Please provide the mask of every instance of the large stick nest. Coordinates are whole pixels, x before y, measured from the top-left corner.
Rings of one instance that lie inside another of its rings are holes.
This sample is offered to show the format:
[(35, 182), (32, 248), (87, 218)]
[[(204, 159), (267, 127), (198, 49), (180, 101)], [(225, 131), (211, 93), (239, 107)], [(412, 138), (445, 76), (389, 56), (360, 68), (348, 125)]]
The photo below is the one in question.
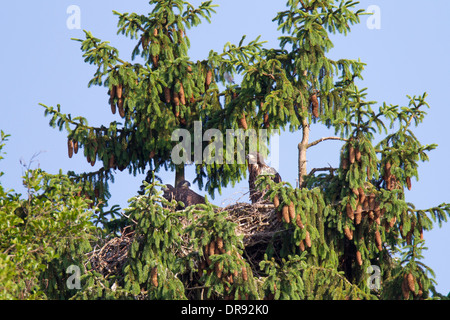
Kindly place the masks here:
[[(274, 237), (282, 228), (282, 222), (278, 219), (274, 205), (270, 203), (261, 202), (256, 204), (242, 203), (236, 203), (220, 209), (220, 211), (227, 211), (229, 220), (237, 224), (235, 232), (239, 236), (243, 235), (243, 242), (250, 265), (258, 265), (268, 245)], [(135, 233), (127, 227), (123, 231), (120, 237), (113, 238), (105, 243), (102, 247), (98, 246), (89, 254), (88, 262), (90, 262), (93, 269), (105, 276), (120, 275), (128, 258), (128, 251), (135, 237)], [(179, 254), (183, 256), (188, 254), (190, 250), (187, 244), (190, 239), (185, 239), (186, 244), (180, 250)]]

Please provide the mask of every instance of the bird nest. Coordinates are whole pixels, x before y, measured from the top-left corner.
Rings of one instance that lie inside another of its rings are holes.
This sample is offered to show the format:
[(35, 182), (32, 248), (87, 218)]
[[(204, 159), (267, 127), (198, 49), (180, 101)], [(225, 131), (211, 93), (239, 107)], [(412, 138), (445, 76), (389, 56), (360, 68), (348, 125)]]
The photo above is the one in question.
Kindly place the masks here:
[(92, 252), (90, 252), (87, 262), (91, 264), (92, 269), (98, 272), (104, 276), (117, 275), (121, 274), (124, 266), (127, 261), (129, 249), (134, 239), (135, 234), (133, 230), (129, 230), (129, 227), (124, 228), (120, 237), (115, 237), (106, 242), (102, 247), (96, 246)]
[[(249, 260), (250, 265), (257, 266), (261, 260), (267, 248), (267, 246), (282, 229), (282, 222), (278, 219), (274, 205), (270, 203), (259, 202), (254, 204), (244, 203), (236, 203), (220, 209), (220, 211), (227, 211), (228, 215), (228, 220), (236, 224), (236, 235), (243, 237), (243, 243), (246, 255)], [(128, 258), (128, 251), (135, 237), (135, 232), (127, 227), (122, 231), (121, 237), (115, 237), (106, 242), (102, 247), (98, 246), (89, 254), (87, 263), (90, 263), (92, 268), (104, 276), (120, 275)], [(182, 256), (186, 255), (191, 251), (188, 245), (189, 239), (184, 237), (185, 244), (180, 247), (178, 254)]]
[(243, 236), (244, 247), (252, 247), (259, 244), (266, 244), (271, 241), (274, 235), (279, 232), (282, 226), (282, 222), (278, 220), (274, 205), (270, 203), (264, 203), (262, 202), (253, 204), (245, 203), (238, 203), (224, 208), (223, 210), (228, 212), (229, 216), (228, 219), (237, 224), (236, 230), (236, 234)]

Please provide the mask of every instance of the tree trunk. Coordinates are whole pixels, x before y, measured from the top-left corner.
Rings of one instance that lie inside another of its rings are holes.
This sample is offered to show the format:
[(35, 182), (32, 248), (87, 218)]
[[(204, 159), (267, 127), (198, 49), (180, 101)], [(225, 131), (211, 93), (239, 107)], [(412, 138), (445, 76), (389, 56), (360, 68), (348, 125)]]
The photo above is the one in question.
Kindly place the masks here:
[(180, 182), (184, 180), (185, 180), (185, 165), (183, 164), (181, 164), (176, 166), (176, 171), (175, 182), (174, 186), (176, 187), (178, 184)]
[(299, 188), (303, 188), (304, 180), (304, 176), (307, 175), (307, 170), (306, 151), (308, 146), (309, 138), (309, 131), (310, 133), (309, 125), (306, 119), (305, 118), (302, 122), (303, 129), (302, 140), (298, 145), (299, 154), (298, 157), (298, 182)]

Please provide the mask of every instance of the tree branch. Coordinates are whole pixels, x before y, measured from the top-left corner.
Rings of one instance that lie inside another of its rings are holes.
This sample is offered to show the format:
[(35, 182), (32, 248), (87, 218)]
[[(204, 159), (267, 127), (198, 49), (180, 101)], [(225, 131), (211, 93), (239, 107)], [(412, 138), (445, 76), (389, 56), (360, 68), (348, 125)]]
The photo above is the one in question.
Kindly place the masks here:
[(320, 171), (329, 171), (331, 175), (332, 174), (338, 169), (330, 167), (329, 167), (326, 167), (322, 168), (315, 168), (311, 170), (311, 171), (308, 175), (310, 176), (314, 174), (315, 172)]
[(346, 141), (348, 140), (340, 137), (324, 137), (322, 138), (317, 140), (307, 145), (307, 148), (313, 147), (314, 146), (321, 142), (325, 141), (326, 140), (337, 140)]

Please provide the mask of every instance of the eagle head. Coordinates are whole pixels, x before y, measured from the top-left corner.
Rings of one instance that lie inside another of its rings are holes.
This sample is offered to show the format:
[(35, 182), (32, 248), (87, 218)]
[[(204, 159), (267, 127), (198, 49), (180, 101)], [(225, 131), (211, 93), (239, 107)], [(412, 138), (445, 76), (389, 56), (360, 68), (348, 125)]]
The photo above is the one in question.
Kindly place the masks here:
[(261, 164), (265, 165), (265, 162), (262, 156), (262, 155), (257, 152), (249, 152), (251, 153), (247, 154), (246, 159), (247, 159), (249, 164), (256, 164), (261, 165)]
[(171, 191), (175, 188), (170, 184), (167, 184), (161, 188), (162, 190), (162, 191), (166, 192)]
[(180, 181), (177, 185), (177, 188), (187, 188), (187, 189), (191, 186), (190, 182), (186, 180), (184, 180)]

